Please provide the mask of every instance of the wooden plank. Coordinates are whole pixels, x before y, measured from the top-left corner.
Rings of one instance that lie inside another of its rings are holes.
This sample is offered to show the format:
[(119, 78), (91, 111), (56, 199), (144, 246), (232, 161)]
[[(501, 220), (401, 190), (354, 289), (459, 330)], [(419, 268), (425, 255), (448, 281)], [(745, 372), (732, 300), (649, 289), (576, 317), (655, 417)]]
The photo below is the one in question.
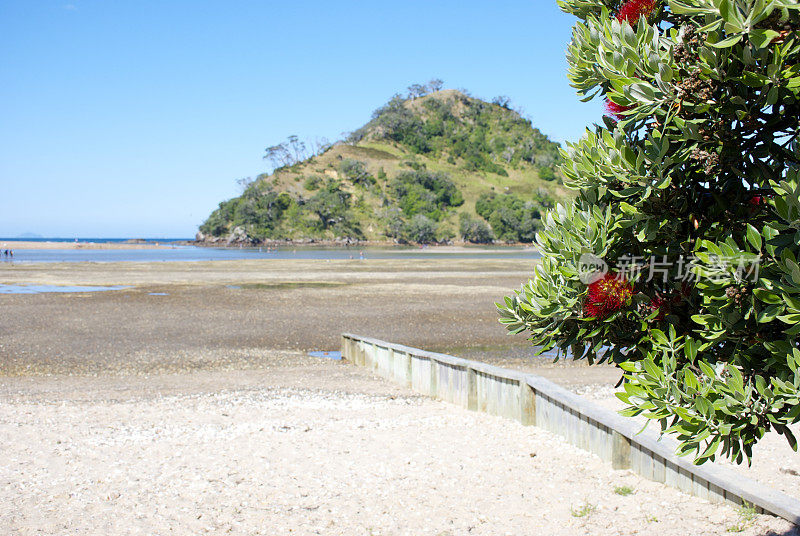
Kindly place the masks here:
[(631, 439), (616, 431), (612, 431), (612, 448), (611, 457), (612, 467), (615, 469), (627, 469), (631, 467)]
[(677, 488), (683, 492), (691, 494), (693, 489), (692, 473), (685, 467), (681, 466), (679, 469), (679, 473), (677, 479)]
[(725, 494), (725, 490), (715, 484), (710, 484), (709, 491), (709, 501), (715, 503), (726, 503)]
[(652, 461), (652, 467), (653, 467), (651, 479), (657, 482), (664, 483), (666, 470), (665, 462), (664, 458), (658, 455), (653, 454)]
[(639, 474), (648, 479), (654, 480), (653, 475), (653, 458), (654, 454), (647, 449), (639, 445), (640, 459)]
[(702, 499), (708, 500), (710, 496), (710, 488), (711, 484), (700, 476), (693, 474), (692, 477), (693, 482), (692, 489), (692, 495), (693, 495)]
[(518, 382), (518, 388), (520, 393), (519, 398), (519, 407), (520, 411), (519, 420), (523, 425), (534, 425), (536, 422), (536, 395), (532, 388), (525, 382)]
[(478, 411), (478, 385), (477, 387), (478, 380), (476, 371), (470, 367), (467, 371), (467, 387), (468, 391), (467, 400), (467, 409), (474, 411)]

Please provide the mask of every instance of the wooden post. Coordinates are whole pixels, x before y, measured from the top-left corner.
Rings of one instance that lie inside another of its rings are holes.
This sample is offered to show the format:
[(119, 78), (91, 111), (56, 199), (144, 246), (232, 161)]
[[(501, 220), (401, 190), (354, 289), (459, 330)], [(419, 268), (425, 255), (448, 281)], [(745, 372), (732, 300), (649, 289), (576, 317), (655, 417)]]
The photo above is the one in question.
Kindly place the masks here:
[(438, 398), (439, 396), (438, 389), (439, 371), (437, 362), (433, 359), (427, 358), (430, 365), (430, 396), (434, 398)]
[(474, 411), (478, 411), (477, 384), (477, 374), (475, 370), (471, 368), (466, 368), (467, 374), (467, 385), (468, 389), (467, 404), (467, 409)]
[(532, 387), (527, 384), (524, 380), (520, 380), (519, 384), (520, 394), (519, 393), (520, 411), (519, 420), (522, 425), (534, 425), (536, 421), (536, 396)]
[(631, 444), (628, 438), (616, 431), (612, 431), (612, 469), (629, 469), (631, 466)]

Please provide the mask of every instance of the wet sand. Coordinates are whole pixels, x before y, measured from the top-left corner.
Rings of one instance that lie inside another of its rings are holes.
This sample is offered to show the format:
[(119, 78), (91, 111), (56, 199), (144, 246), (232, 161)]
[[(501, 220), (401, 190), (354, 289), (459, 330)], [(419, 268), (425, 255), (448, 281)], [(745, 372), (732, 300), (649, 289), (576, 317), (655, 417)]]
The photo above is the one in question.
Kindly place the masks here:
[(258, 359), (246, 353), (251, 350), (338, 350), (340, 333), (347, 331), (423, 347), (462, 347), (490, 345), (528, 347), (523, 337), (510, 337), (497, 321), (494, 304), (529, 275), (532, 261), (468, 260), (433, 260), (301, 261), (257, 260), (190, 263), (79, 263), (0, 265), (0, 283), (80, 285), (131, 285), (129, 289), (107, 292), (0, 296), (3, 312), (0, 322), (0, 374), (77, 374), (173, 372), (202, 369), (258, 367)]

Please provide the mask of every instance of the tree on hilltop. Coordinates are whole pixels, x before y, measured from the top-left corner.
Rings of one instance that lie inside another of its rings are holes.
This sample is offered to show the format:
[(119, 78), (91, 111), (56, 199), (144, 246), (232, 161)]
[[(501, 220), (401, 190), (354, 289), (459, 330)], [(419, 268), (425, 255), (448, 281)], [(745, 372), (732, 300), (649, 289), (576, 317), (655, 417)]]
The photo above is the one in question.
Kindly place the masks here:
[(433, 79), (428, 82), (427, 87), (429, 92), (435, 92), (439, 91), (443, 88), (444, 84), (444, 82), (440, 79)]

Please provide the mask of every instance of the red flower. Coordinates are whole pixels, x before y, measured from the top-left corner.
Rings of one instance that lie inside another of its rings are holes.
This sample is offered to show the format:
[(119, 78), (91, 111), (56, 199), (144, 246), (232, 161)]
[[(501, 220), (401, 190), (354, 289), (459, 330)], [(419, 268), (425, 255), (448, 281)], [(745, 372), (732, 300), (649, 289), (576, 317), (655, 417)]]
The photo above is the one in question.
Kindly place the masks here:
[(750, 198), (748, 202), (750, 205), (756, 207), (762, 205), (764, 202), (763, 197), (758, 195), (755, 195)]
[(622, 5), (616, 15), (617, 20), (621, 22), (625, 21), (632, 25), (637, 23), (642, 15), (647, 19), (658, 7), (658, 0), (630, 0)]
[(625, 118), (622, 114), (624, 112), (632, 109), (632, 107), (625, 106), (617, 104), (607, 98), (605, 104), (606, 115), (615, 118), (621, 120)]
[(603, 278), (591, 283), (588, 287), (588, 291), (586, 299), (584, 303), (584, 314), (589, 317), (604, 318), (620, 310), (629, 305), (633, 292), (633, 285), (628, 281), (622, 277), (612, 272), (608, 272)]

